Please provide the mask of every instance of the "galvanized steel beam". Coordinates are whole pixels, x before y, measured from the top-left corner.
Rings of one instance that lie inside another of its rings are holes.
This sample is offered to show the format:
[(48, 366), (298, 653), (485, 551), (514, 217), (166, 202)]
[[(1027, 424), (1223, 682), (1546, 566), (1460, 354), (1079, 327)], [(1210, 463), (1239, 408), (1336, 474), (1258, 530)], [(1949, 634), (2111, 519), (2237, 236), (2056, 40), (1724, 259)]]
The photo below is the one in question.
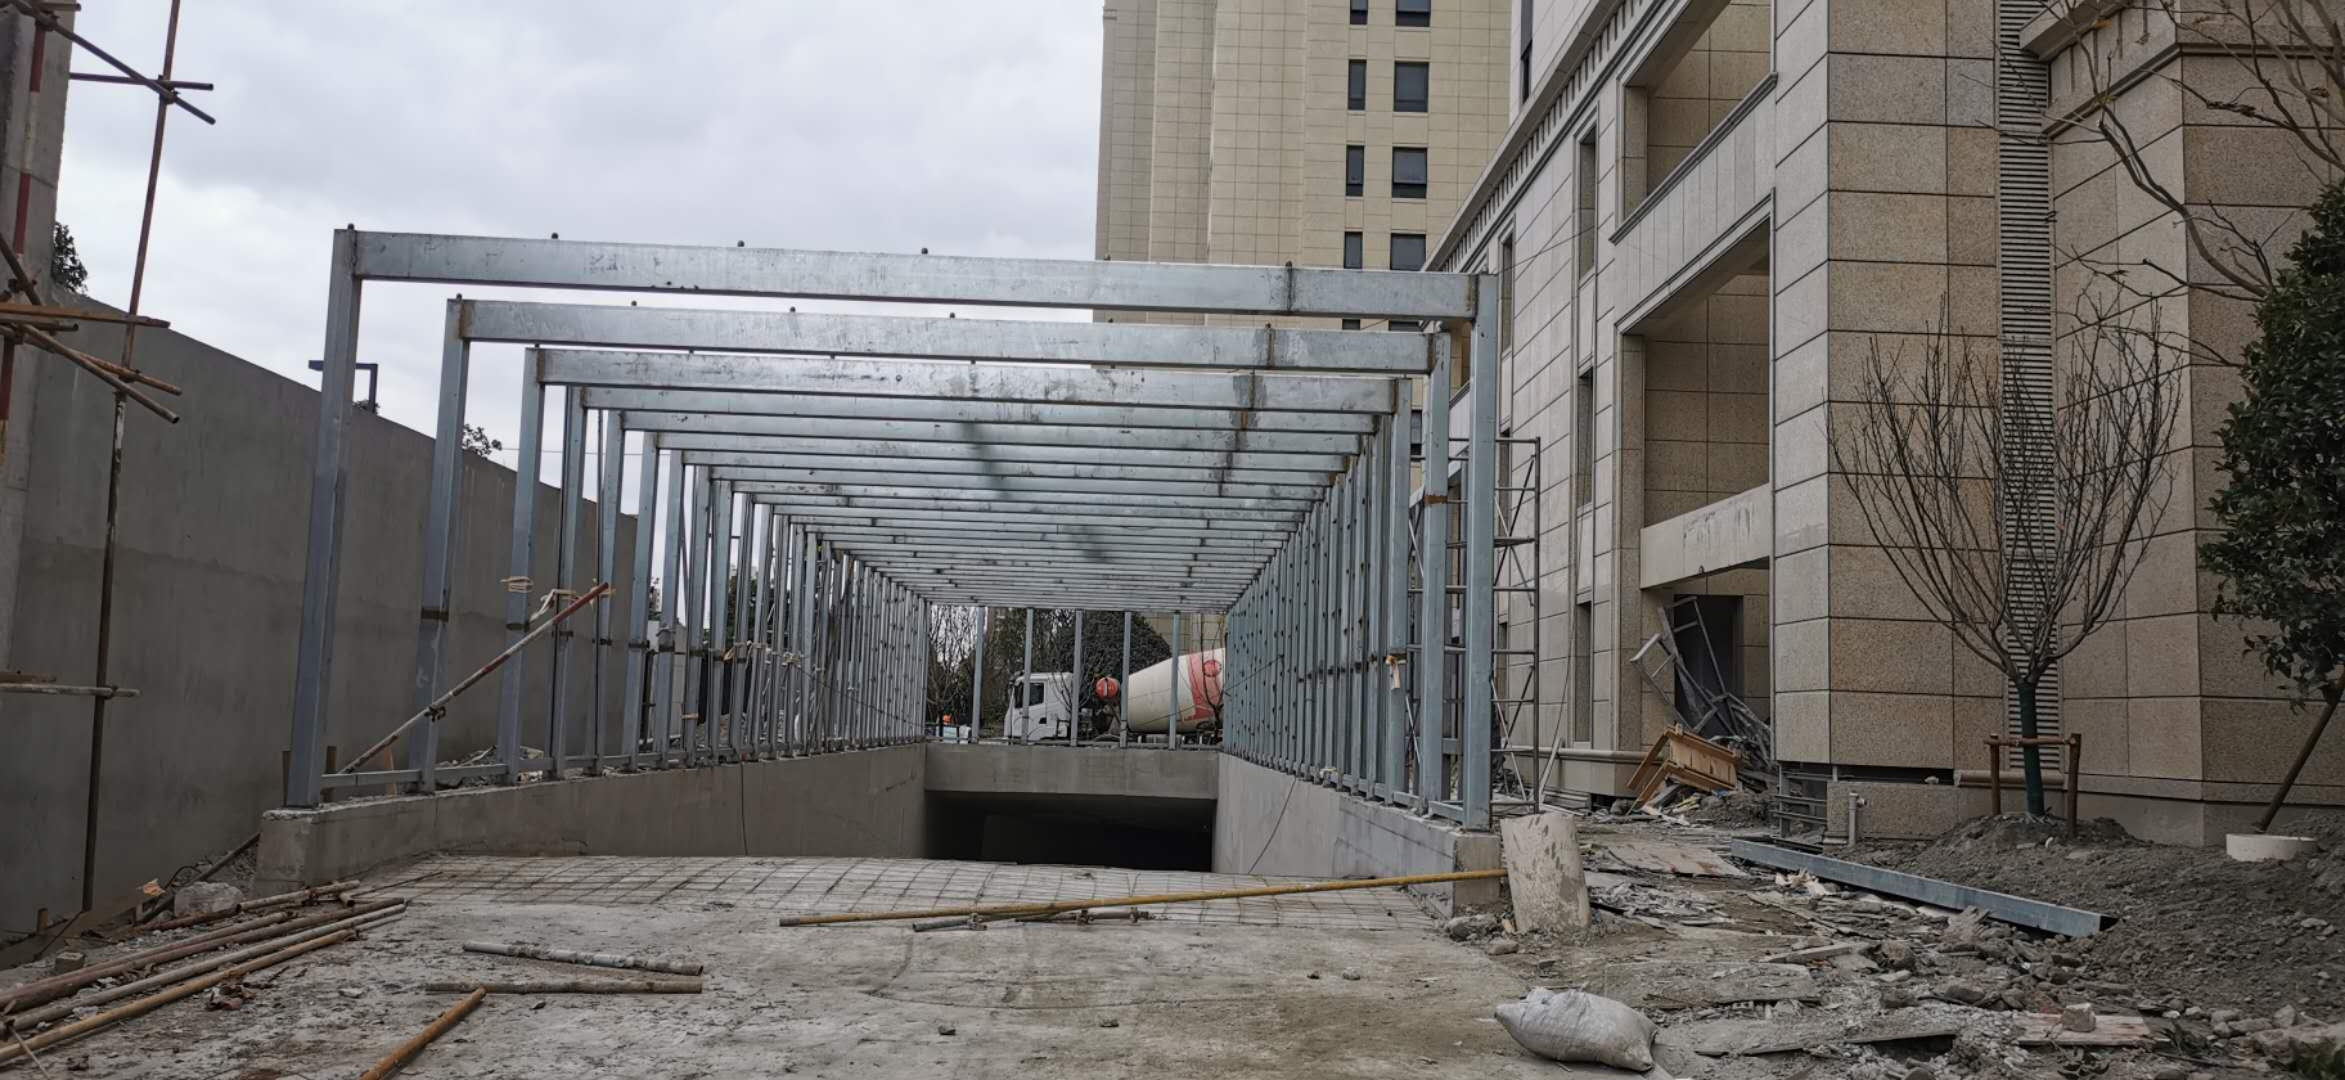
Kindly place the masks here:
[(1338, 375), (1300, 375), (1116, 369), (988, 366), (929, 361), (836, 360), (827, 358), (550, 348), (535, 350), (542, 380), (548, 384), (660, 390), (705, 390), (731, 393), (962, 400), (993, 402), (1381, 414), (1393, 404), (1392, 380)]
[(1319, 498), (1324, 490), (1318, 485), (1270, 484), (1229, 481), (995, 475), (854, 469), (838, 467), (711, 466), (718, 478), (744, 482), (774, 482), (849, 488), (1011, 494), (1059, 495), (1078, 502), (1104, 497), (1127, 496), (1153, 503), (1166, 496), (1194, 499), (1243, 500), (1245, 505), (1269, 507), (1284, 503), (1299, 508)]
[(1201, 484), (1290, 485), (1316, 491), (1325, 482), (1326, 474), (1307, 471), (1263, 470), (1235, 473), (1221, 467), (1176, 467), (1115, 463), (1049, 463), (973, 460), (935, 460), (883, 455), (869, 457), (819, 454), (686, 450), (690, 462), (731, 470), (794, 470), (802, 472), (852, 471), (897, 477), (904, 476), (1006, 478)]
[(759, 310), (723, 310), (463, 300), (463, 335), (469, 340), (557, 346), (928, 359), (972, 362), (1045, 363), (1126, 367), (1186, 367), (1378, 374), (1423, 374), (1431, 364), (1423, 336), (1349, 333), (1341, 331), (1135, 323), (933, 318)]
[(670, 432), (662, 444), (694, 453), (695, 460), (718, 464), (757, 464), (778, 458), (787, 463), (814, 458), (860, 459), (869, 468), (918, 468), (944, 471), (1106, 466), (1227, 473), (1264, 472), (1325, 475), (1343, 470), (1349, 457), (1343, 454), (1324, 454), (1165, 450), (1151, 448), (963, 443), (683, 432)]
[(1339, 317), (1432, 319), (1472, 317), (1470, 279), (1463, 275), (1421, 272), (1369, 272), (1297, 268), (838, 252), (765, 248), (613, 243), (337, 230), (336, 241), (351, 246), (353, 278), (455, 284), (926, 303)]
[[(952, 443), (978, 445), (1135, 448), (1190, 451), (1295, 453), (1348, 455), (1357, 452), (1370, 421), (1363, 417), (1331, 413), (1321, 419), (1343, 421), (1325, 431), (1240, 430), (1234, 419), (1227, 429), (1126, 423), (1054, 423), (1032, 420), (1037, 413), (1064, 413), (1075, 406), (1022, 406), (997, 403), (911, 402), (901, 412), (919, 411), (922, 405), (967, 406), (961, 411), (1002, 417), (998, 422), (981, 416), (944, 419), (883, 419), (824, 417), (804, 414), (824, 402), (860, 399), (809, 398), (790, 415), (743, 415), (644, 408), (626, 403), (629, 396), (657, 395), (662, 392), (597, 390), (589, 388), (584, 397), (591, 407), (624, 409), (629, 429), (671, 433), (770, 435), (790, 437)], [(758, 394), (755, 399), (786, 408), (787, 400)], [(1130, 409), (1115, 412), (1175, 414), (1181, 410)], [(1335, 427), (1361, 427), (1361, 432), (1337, 431)]]

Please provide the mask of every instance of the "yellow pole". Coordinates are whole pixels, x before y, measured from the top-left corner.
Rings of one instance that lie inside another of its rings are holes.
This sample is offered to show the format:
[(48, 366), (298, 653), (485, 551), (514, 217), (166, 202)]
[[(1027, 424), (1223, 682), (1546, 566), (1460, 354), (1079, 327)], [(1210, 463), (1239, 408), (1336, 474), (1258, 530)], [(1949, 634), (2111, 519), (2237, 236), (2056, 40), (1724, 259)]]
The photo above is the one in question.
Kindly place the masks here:
[(779, 925), (786, 927), (966, 916), (990, 917), (1053, 914), (1098, 907), (1131, 906), (1247, 898), (1492, 879), (1505, 876), (1504, 869), (1495, 869), (1350, 880), (1044, 903), (1012, 903), (911, 911), (865, 912), (783, 917)]

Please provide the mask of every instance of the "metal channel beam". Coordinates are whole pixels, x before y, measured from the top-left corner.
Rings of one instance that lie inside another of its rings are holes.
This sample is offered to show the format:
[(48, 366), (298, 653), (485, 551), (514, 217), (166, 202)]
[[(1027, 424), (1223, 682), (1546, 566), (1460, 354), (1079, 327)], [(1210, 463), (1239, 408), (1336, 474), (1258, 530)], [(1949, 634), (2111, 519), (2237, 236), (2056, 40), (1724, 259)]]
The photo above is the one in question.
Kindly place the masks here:
[[(811, 458), (844, 457), (865, 460), (871, 468), (896, 466), (947, 471), (1028, 467), (1107, 466), (1225, 472), (1333, 473), (1346, 468), (1347, 455), (1167, 450), (1148, 448), (997, 445), (683, 432), (664, 436), (661, 445), (694, 453), (694, 460), (720, 464), (766, 463), (778, 458), (793, 462)], [(738, 455), (731, 459), (706, 455)]]
[(1128, 545), (1140, 551), (1189, 552), (1209, 555), (1222, 554), (1244, 557), (1273, 551), (1277, 545), (1273, 537), (1248, 540), (1211, 535), (1196, 537), (1156, 537), (1145, 531), (1111, 533), (1071, 529), (990, 527), (938, 528), (927, 531), (889, 527), (851, 525), (824, 528), (824, 534), (848, 541), (858, 538), (906, 544), (993, 549), (1028, 543), (1042, 543), (1087, 548), (1103, 544)]
[(463, 335), (469, 340), (557, 346), (906, 358), (961, 361), (1422, 375), (1431, 365), (1423, 336), (1402, 334), (1365, 335), (1340, 331), (1133, 323), (939, 318), (463, 300)]
[(851, 469), (834, 465), (816, 468), (752, 466), (713, 467), (719, 479), (928, 491), (1055, 495), (1086, 500), (1102, 496), (1132, 496), (1153, 502), (1160, 497), (1239, 499), (1259, 505), (1294, 504), (1297, 510), (1324, 495), (1323, 485), (1268, 484), (1191, 478), (1180, 480), (1125, 478), (1043, 477)]
[(1393, 380), (1339, 375), (1300, 375), (1048, 367), (985, 366), (932, 361), (905, 361), (551, 348), (536, 351), (544, 383), (562, 385), (796, 395), (934, 399), (1060, 404), (1383, 414), (1393, 407)]
[(850, 506), (872, 502), (909, 508), (1030, 508), (1036, 513), (1079, 512), (1095, 515), (1159, 515), (1168, 510), (1189, 510), (1235, 520), (1290, 521), (1300, 510), (1280, 500), (1183, 496), (1150, 496), (1145, 506), (1099, 505), (1096, 497), (1024, 491), (969, 491), (901, 486), (811, 484), (763, 481), (741, 481), (739, 490), (761, 495), (780, 496), (782, 504), (796, 506), (799, 500), (844, 499)]
[(760, 497), (816, 524), (844, 523), (893, 528), (967, 528), (978, 525), (1055, 526), (1069, 531), (1190, 537), (1207, 536), (1253, 539), (1282, 536), (1291, 528), (1283, 516), (1272, 515), (1260, 521), (1213, 514), (1183, 516), (1144, 507), (1099, 506), (1086, 509), (1055, 511), (1008, 503), (974, 507), (956, 503), (917, 503), (898, 505), (829, 497)]
[(882, 532), (843, 533), (825, 529), (821, 534), (844, 547), (861, 547), (865, 549), (928, 553), (965, 559), (997, 554), (1011, 558), (1030, 553), (1064, 553), (1095, 561), (1125, 561), (1154, 564), (1206, 561), (1225, 565), (1253, 565), (1271, 550), (1269, 545), (1245, 548), (1162, 547), (1127, 551), (1102, 545), (1098, 540), (1024, 536), (983, 539), (935, 539), (912, 536), (899, 537)]
[[(1251, 452), (1349, 455), (1358, 451), (1363, 433), (1240, 429), (1234, 421), (1225, 430), (1198, 426), (1166, 427), (1131, 424), (1048, 423), (1031, 420), (1031, 415), (1069, 407), (1003, 405), (996, 403), (925, 403), (971, 405), (971, 411), (989, 410), (1005, 419), (999, 422), (978, 418), (944, 420), (847, 418), (806, 415), (724, 415), (720, 413), (640, 408), (621, 399), (660, 392), (588, 390), (583, 395), (590, 408), (623, 408), (629, 429), (668, 433), (690, 433), (1017, 446), (1095, 447), (1236, 453)], [(1181, 414), (1181, 410), (1128, 409), (1115, 412)], [(807, 398), (797, 413), (825, 401), (864, 400)], [(889, 407), (895, 413), (918, 411), (919, 401), (905, 401), (903, 408)], [(1332, 413), (1327, 418), (1354, 424), (1360, 417)], [(789, 400), (759, 395), (759, 399), (785, 403)], [(712, 394), (738, 401), (744, 396)]]
[(2117, 922), (2114, 916), (1957, 884), (1739, 838), (1728, 842), (1729, 856), (1772, 868), (1807, 872), (1821, 878), (1955, 911), (1977, 906), (1999, 921), (2072, 937), (2087, 937)]
[(1210, 563), (1161, 562), (1152, 564), (1110, 563), (1073, 558), (1031, 557), (984, 560), (968, 558), (927, 556), (868, 548), (846, 548), (850, 553), (876, 567), (911, 574), (945, 575), (960, 580), (1056, 580), (1070, 578), (1099, 582), (1114, 581), (1181, 583), (1207, 582), (1242, 587), (1251, 577), (1246, 568)]
[(1063, 555), (1095, 562), (1115, 563), (1126, 562), (1153, 565), (1199, 562), (1252, 568), (1267, 558), (1271, 549), (1267, 544), (1253, 549), (1215, 548), (1128, 548), (1091, 539), (1076, 540), (1029, 537), (982, 539), (928, 539), (894, 536), (884, 533), (841, 533), (826, 531), (822, 534), (844, 548), (872, 550), (896, 550), (963, 559), (1041, 555)]
[(1174, 467), (1106, 462), (1084, 464), (970, 460), (930, 460), (888, 455), (865, 457), (817, 454), (687, 450), (690, 462), (730, 470), (748, 469), (813, 471), (851, 470), (895, 476), (976, 477), (1205, 484), (1284, 485), (1323, 487), (1327, 473), (1293, 470), (1256, 470), (1234, 474), (1222, 467)]
[(1379, 272), (1078, 260), (1018, 259), (572, 241), (337, 230), (337, 243), (351, 245), (355, 278), (457, 284), (925, 303), (1355, 317), (1469, 318), (1473, 315), (1470, 277), (1426, 272)]

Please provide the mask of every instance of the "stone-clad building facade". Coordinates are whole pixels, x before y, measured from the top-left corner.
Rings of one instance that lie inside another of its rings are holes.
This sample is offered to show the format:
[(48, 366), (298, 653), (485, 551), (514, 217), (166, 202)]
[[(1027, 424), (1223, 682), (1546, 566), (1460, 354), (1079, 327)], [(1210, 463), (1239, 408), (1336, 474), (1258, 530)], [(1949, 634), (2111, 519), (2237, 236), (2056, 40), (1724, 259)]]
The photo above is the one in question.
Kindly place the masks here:
[[(1835, 471), (1828, 433), (1846, 418), (1874, 349), (1916, 349), (1938, 327), (1998, 352), (2008, 377), (2048, 374), (2052, 350), (2069, 350), (2101, 263), (2146, 261), (2203, 282), (2212, 272), (2189, 257), (2175, 219), (2138, 191), (2093, 121), (2096, 88), (2108, 88), (2152, 175), (2182, 197), (2281, 225), (2317, 188), (2282, 135), (2197, 103), (2176, 81), (2222, 96), (2239, 87), (2239, 58), (2189, 38), (2141, 3), (2086, 2), (2064, 19), (2024, 0), (1521, 0), (1514, 21), (1518, 106), (1505, 139), (1430, 265), (1508, 274), (1512, 321), (1504, 426), (1541, 442), (1542, 681), (1568, 787), (1613, 794), (1671, 713), (1629, 658), (1697, 595), (1727, 685), (1773, 722), (1777, 756), (1831, 801), (1823, 816), (1841, 833), (1852, 794), (1867, 833), (1927, 834), (1985, 809), (1986, 740), (2010, 724), (2001, 676), (1957, 645), (1890, 569)], [(2196, 568), (2221, 419), (2237, 380), (2221, 363), (2196, 363), (2179, 374), (2184, 403), (2170, 457), (2173, 498), (2117, 619), (2058, 670), (2050, 725), (2082, 736), (2081, 807), (2155, 839), (2217, 843), (2267, 799), (2308, 725), (2242, 648), (2242, 628), (2209, 615), (2214, 583)], [(2233, 356), (2253, 331), (2243, 304), (2190, 292), (2159, 301), (2162, 328)], [(2345, 803), (2345, 749), (2331, 739), (2305, 770), (2296, 803)]]

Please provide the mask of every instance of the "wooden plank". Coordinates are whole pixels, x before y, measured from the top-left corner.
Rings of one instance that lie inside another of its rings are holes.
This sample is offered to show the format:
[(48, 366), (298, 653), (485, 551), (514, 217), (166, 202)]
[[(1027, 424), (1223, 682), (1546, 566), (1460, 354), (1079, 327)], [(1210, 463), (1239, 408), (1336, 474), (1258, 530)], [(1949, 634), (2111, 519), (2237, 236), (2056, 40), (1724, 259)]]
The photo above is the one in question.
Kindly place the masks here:
[(158, 882), (151, 879), (134, 892), (91, 910), (80, 913), (55, 933), (38, 933), (0, 949), (0, 969), (41, 959), (58, 950), (84, 933), (94, 930), (135, 909), (144, 902), (161, 896), (163, 891)]

